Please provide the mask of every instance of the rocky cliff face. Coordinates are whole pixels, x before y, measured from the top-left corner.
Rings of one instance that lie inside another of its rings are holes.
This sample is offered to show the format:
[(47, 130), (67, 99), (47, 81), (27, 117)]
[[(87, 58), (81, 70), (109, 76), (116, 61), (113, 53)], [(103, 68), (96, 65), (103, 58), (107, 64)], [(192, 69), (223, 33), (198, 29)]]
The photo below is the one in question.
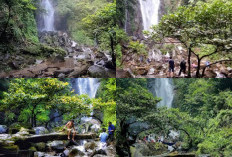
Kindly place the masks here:
[(127, 20), (125, 26), (126, 24), (126, 32), (131, 36), (135, 36), (139, 38), (143, 38), (143, 33), (142, 35), (143, 28), (142, 15), (141, 13), (139, 0), (136, 0), (135, 4), (132, 7), (132, 11), (128, 10), (127, 13)]

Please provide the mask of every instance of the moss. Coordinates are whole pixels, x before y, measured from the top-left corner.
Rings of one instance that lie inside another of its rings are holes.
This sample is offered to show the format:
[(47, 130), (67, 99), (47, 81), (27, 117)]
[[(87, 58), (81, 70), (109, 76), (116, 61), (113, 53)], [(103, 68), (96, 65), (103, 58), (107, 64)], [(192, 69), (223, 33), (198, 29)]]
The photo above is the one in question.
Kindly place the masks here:
[(9, 132), (10, 134), (14, 134), (18, 132), (20, 130), (21, 126), (19, 123), (14, 123), (10, 125), (9, 128)]
[(8, 146), (3, 146), (4, 149), (10, 150), (15, 151), (13, 150), (18, 150), (19, 149), (17, 145), (6, 145)]
[(47, 151), (45, 150), (46, 148), (46, 144), (44, 142), (40, 142), (35, 144), (34, 143), (34, 147), (39, 151), (43, 151), (41, 152)]
[(56, 48), (54, 48), (50, 46), (43, 44), (32, 44), (34, 45), (30, 45), (25, 48), (22, 48), (21, 51), (22, 53), (36, 56), (45, 57), (55, 56), (59, 55), (60, 56), (65, 56), (67, 52), (62, 49), (58, 47)]
[(63, 50), (63, 49), (56, 47), (58, 48), (54, 48), (47, 45), (41, 44), (41, 45), (40, 49), (42, 54), (45, 56), (50, 56), (54, 55), (65, 56), (66, 55), (66, 51)]
[(36, 151), (38, 150), (34, 147), (30, 147), (29, 150)]

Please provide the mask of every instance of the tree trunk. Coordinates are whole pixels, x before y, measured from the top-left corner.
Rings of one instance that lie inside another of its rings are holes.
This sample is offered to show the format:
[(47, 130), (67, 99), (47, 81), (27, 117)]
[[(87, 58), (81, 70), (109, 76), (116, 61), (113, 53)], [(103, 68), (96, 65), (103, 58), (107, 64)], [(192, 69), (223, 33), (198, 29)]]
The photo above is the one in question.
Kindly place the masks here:
[(201, 64), (200, 66), (201, 60), (198, 56), (197, 58), (198, 60), (198, 64), (196, 73), (196, 77), (199, 78), (200, 76), (200, 72)]
[[(123, 142), (123, 147), (125, 147), (125, 148), (128, 153), (129, 157), (131, 157), (130, 148), (129, 144), (127, 140), (127, 136), (128, 130), (129, 125), (124, 123), (125, 122), (121, 122), (120, 124), (121, 130), (121, 134), (120, 135), (124, 138), (125, 142)], [(122, 151), (121, 151), (119, 152), (124, 152)], [(125, 155), (124, 153), (123, 155)]]
[(191, 78), (191, 48), (189, 46), (188, 51), (188, 77)]
[(36, 127), (37, 126), (36, 121), (36, 114), (34, 114), (34, 127)]
[(203, 69), (202, 73), (202, 77), (204, 77), (205, 71), (207, 67), (206, 65)]
[(116, 59), (114, 48), (115, 43), (114, 36), (115, 38), (114, 32), (112, 36), (110, 33), (110, 37), (111, 49), (111, 53), (112, 59), (113, 67), (116, 67), (116, 61), (115, 63)]

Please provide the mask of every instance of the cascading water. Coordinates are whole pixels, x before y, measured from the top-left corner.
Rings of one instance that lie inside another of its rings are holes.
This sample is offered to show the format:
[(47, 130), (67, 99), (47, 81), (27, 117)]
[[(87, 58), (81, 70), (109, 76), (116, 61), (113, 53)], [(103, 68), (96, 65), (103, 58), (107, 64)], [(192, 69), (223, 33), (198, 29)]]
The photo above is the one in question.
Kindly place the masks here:
[(45, 11), (42, 16), (43, 25), (42, 28), (39, 29), (42, 31), (55, 31), (54, 26), (54, 18), (55, 10), (51, 2), (51, 0), (42, 0), (41, 2), (41, 6)]
[[(75, 91), (75, 93), (80, 95), (82, 94), (86, 94), (91, 98), (95, 98), (97, 91), (98, 88), (100, 84), (99, 79), (93, 78), (75, 78), (73, 82), (72, 80), (72, 86)], [(92, 117), (84, 117), (83, 116), (82, 121), (88, 121), (92, 119)], [(93, 114), (92, 112), (91, 114)]]
[(144, 30), (150, 30), (150, 27), (153, 25), (157, 25), (159, 21), (159, 12), (160, 0), (138, 0), (140, 1), (140, 5), (142, 16)]
[(155, 89), (155, 94), (158, 98), (159, 97), (163, 99), (156, 105), (159, 107), (164, 107), (171, 108), (172, 106), (172, 102), (174, 97), (173, 84), (173, 80), (168, 78), (156, 78), (155, 80), (154, 91)]
[(76, 93), (80, 95), (83, 94), (87, 94), (90, 98), (94, 98), (96, 94), (98, 88), (100, 84), (99, 80), (94, 78), (76, 78), (74, 82), (73, 87)]

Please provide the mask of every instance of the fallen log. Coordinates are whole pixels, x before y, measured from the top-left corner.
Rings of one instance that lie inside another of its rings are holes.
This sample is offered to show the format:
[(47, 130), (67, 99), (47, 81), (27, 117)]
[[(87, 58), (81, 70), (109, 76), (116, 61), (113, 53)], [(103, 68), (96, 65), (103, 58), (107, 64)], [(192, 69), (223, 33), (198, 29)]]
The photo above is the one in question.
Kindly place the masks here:
[[(51, 134), (35, 135), (28, 137), (20, 138), (16, 140), (15, 141), (15, 145), (17, 145), (21, 148), (20, 149), (24, 148), (22, 149), (28, 148), (32, 145), (30, 144), (33, 143), (45, 142), (45, 143), (49, 141), (60, 140), (68, 140), (67, 138), (67, 134), (59, 133), (49, 133)], [(96, 134), (78, 134), (75, 136), (75, 140), (88, 139), (94, 139), (96, 138)], [(71, 138), (73, 137), (71, 136), (70, 136)]]

